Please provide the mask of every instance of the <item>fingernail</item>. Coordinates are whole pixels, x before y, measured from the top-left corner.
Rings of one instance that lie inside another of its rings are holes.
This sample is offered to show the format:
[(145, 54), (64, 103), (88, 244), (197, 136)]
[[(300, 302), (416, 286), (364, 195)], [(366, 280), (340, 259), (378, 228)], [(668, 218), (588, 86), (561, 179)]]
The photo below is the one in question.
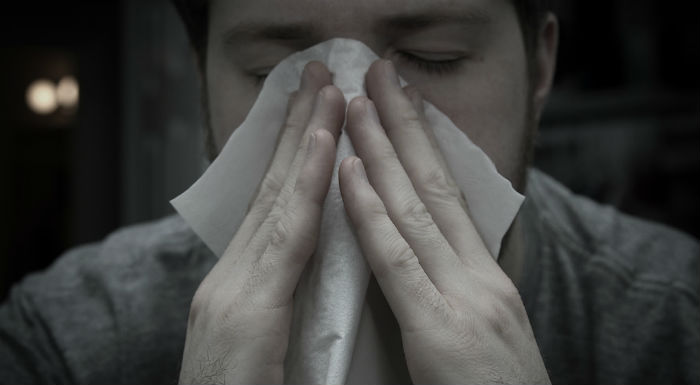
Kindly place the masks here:
[(324, 102), (325, 96), (324, 88), (322, 88), (317, 92), (316, 96), (314, 108), (320, 108)]
[(313, 153), (315, 149), (316, 143), (316, 131), (309, 136), (307, 147), (308, 147), (307, 155), (309, 155)]
[(300, 82), (299, 89), (303, 89), (309, 86), (311, 79), (311, 75), (310, 71), (308, 67), (308, 62), (304, 67), (302, 71)]
[(368, 179), (362, 162), (361, 159), (357, 158), (353, 161), (353, 165), (355, 173), (364, 181), (368, 181)]
[(400, 86), (400, 82), (394, 65), (392, 61), (387, 60), (386, 68), (387, 74), (387, 75), (390, 79), (392, 83), (397, 84), (395, 85)]

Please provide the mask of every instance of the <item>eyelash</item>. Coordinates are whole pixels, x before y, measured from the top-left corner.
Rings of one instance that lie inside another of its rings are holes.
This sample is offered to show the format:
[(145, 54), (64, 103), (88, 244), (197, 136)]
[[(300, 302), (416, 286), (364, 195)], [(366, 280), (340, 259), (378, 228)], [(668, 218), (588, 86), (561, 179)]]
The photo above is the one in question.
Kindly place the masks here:
[(396, 52), (399, 57), (418, 69), (429, 74), (439, 75), (439, 76), (448, 74), (457, 70), (460, 66), (463, 58), (457, 58), (453, 59), (436, 61), (423, 59), (415, 55), (402, 51), (398, 51)]
[[(396, 51), (397, 55), (403, 60), (414, 66), (419, 70), (427, 73), (440, 76), (448, 74), (456, 70), (460, 67), (463, 58), (457, 58), (453, 59), (436, 61), (423, 59), (418, 56), (402, 51)], [(255, 81), (257, 85), (262, 85), (269, 74), (264, 74), (262, 75), (255, 75)]]
[(254, 75), (254, 78), (256, 85), (262, 85), (265, 81), (269, 74), (265, 74), (259, 75), (255, 74), (257, 75)]

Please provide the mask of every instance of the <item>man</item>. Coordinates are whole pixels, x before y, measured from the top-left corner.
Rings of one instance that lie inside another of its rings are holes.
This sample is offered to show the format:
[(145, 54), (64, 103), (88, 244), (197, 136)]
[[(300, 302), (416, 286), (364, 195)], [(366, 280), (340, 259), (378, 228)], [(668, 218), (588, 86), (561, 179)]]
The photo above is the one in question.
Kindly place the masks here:
[[(314, 249), (323, 200), (330, 181), (336, 141), (343, 119), (358, 156), (343, 160), (339, 172), (343, 200), (363, 251), (398, 324), (407, 372), (415, 383), (699, 383), (699, 348), (698, 242), (678, 232), (628, 217), (574, 195), (541, 173), (527, 168), (534, 133), (554, 74), (558, 30), (556, 18), (537, 1), (501, 0), (422, 1), (216, 0), (178, 3), (199, 58), (210, 128), (210, 148), (215, 155), (252, 106), (266, 73), (288, 54), (337, 36), (360, 40), (386, 59), (375, 62), (366, 75), (367, 97), (344, 101), (325, 66), (314, 62), (306, 66), (299, 89), (291, 100), (276, 152), (243, 224), (218, 261), (178, 217), (118, 231), (102, 243), (71, 250), (46, 272), (26, 278), (0, 310), (0, 379), (10, 382), (151, 383), (160, 382), (282, 382), (293, 292), (300, 273)], [(485, 151), (501, 173), (528, 199), (511, 228), (496, 264), (474, 229), (460, 195), (424, 127), (420, 99), (428, 99)], [(397, 73), (412, 86), (400, 88)]]

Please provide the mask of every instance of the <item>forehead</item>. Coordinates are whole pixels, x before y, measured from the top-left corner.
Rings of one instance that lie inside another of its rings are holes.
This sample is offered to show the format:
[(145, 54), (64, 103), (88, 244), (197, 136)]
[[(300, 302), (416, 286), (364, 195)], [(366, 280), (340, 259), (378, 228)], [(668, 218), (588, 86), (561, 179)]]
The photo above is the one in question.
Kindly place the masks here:
[(210, 32), (227, 28), (241, 27), (238, 32), (245, 32), (245, 28), (258, 27), (266, 25), (296, 25), (314, 29), (318, 34), (341, 33), (346, 30), (351, 31), (363, 30), (368, 33), (377, 32), (382, 33), (381, 28), (389, 24), (393, 26), (409, 28), (418, 24), (461, 21), (464, 26), (482, 24), (493, 21), (503, 14), (514, 11), (509, 0), (213, 0), (210, 9)]

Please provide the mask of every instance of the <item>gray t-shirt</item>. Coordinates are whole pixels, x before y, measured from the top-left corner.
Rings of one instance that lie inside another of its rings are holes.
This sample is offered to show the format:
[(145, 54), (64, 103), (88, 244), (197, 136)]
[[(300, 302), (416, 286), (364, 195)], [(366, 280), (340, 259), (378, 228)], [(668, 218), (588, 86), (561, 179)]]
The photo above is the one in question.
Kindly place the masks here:
[[(585, 384), (700, 383), (700, 338), (699, 271), (700, 247), (695, 239), (663, 226), (639, 220), (575, 195), (547, 176), (532, 169), (529, 175), (526, 202), (522, 209), (526, 245), (525, 276), (519, 288), (552, 383)], [(189, 304), (195, 290), (217, 259), (177, 215), (162, 220), (118, 230), (104, 241), (70, 250), (45, 271), (30, 275), (14, 287), (6, 303), (0, 307), (0, 383), (67, 383), (136, 384), (177, 383), (185, 337)]]

